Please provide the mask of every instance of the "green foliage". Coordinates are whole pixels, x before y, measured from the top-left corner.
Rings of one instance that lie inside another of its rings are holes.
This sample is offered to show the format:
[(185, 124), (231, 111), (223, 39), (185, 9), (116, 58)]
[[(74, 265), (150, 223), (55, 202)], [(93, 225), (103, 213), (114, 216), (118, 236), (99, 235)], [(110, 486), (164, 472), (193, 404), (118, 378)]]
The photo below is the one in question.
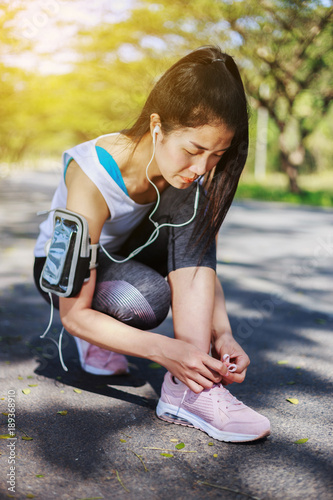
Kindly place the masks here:
[[(27, 6), (22, 2), (7, 2), (0, 10), (0, 96), (2, 104), (0, 111), (0, 152), (3, 160), (16, 161), (27, 155), (36, 157), (43, 155), (60, 157), (61, 151), (67, 147), (103, 134), (131, 126), (155, 81), (167, 67), (186, 52), (204, 44), (217, 44), (234, 56), (240, 67), (252, 109), (263, 106), (269, 110), (270, 118), (268, 134), (268, 163), (270, 171), (281, 170), (294, 177), (295, 188), (297, 181), (296, 173), (331, 168), (333, 120), (332, 93), (332, 71), (333, 9), (324, 5), (321, 0), (245, 0), (232, 1), (194, 0), (189, 4), (183, 0), (142, 0), (134, 4), (126, 18), (117, 22), (104, 21), (88, 29), (76, 23), (77, 35), (68, 40), (68, 50), (77, 53), (77, 60), (71, 72), (66, 74), (44, 75), (25, 71), (8, 63), (8, 55), (19, 52), (30, 54), (36, 41), (27, 40), (20, 33), (18, 17)], [(251, 141), (253, 145), (257, 134), (254, 111), (251, 121)], [(255, 152), (251, 145), (248, 169), (253, 165)], [(112, 4), (104, 3), (98, 9), (112, 10)], [(64, 23), (58, 18), (59, 34)], [(49, 53), (46, 57), (52, 58), (57, 54)]]
[(20, 10), (13, 2), (3, 6), (0, 9), (0, 99), (1, 103), (0, 110), (0, 155), (2, 159), (9, 159), (14, 160), (21, 156), (27, 148), (27, 142), (26, 133), (21, 134), (26, 124), (27, 88), (29, 77), (24, 71), (9, 64), (12, 54), (24, 50), (31, 49), (31, 43), (22, 38), (17, 30), (14, 26), (14, 21)]
[(253, 199), (263, 201), (269, 201), (282, 202), (315, 206), (329, 207), (333, 207), (333, 193), (332, 174), (321, 179), (320, 176), (317, 176), (317, 182), (312, 181), (311, 176), (300, 176), (300, 182), (301, 188), (299, 193), (290, 192), (286, 183), (282, 183), (276, 173), (268, 176), (265, 182), (258, 183), (250, 176), (244, 176), (238, 187), (235, 198), (240, 200)]
[[(296, 174), (299, 169), (313, 169), (314, 163), (320, 155), (321, 164), (330, 165), (329, 156), (333, 153), (329, 134), (324, 135), (325, 146), (319, 155), (311, 137), (323, 123), (329, 124), (329, 120), (325, 118), (332, 108), (332, 53), (333, 9), (322, 5), (322, 1), (296, 0), (266, 0), (262, 2), (240, 0), (236, 2), (213, 2), (209, 0), (194, 0), (191, 4), (191, 9), (184, 9), (184, 2), (180, 1), (170, 3), (164, 0), (153, 3), (159, 6), (155, 11), (155, 20), (167, 18), (168, 34), (159, 32), (159, 25), (157, 21), (155, 36), (159, 36), (167, 45), (171, 36), (178, 38), (176, 52), (180, 55), (187, 49), (192, 49), (201, 44), (217, 43), (234, 55), (242, 69), (242, 73), (252, 106), (264, 106), (269, 110), (270, 116), (276, 127), (276, 134), (270, 145), (268, 163), (278, 163), (279, 169), (283, 169), (291, 178), (291, 187), (296, 190)], [(147, 0), (144, 5), (152, 4)]]

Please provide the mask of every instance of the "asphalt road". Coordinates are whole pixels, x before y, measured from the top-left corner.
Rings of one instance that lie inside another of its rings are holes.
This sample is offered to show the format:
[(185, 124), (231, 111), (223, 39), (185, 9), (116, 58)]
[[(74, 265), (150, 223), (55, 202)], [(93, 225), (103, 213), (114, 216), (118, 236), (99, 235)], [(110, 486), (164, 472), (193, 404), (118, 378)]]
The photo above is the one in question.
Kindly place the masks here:
[[(67, 333), (64, 340), (64, 359), (69, 368), (68, 374), (61, 369), (54, 343), (38, 338), (48, 324), (49, 308), (35, 290), (32, 279), (33, 249), (39, 222), (36, 212), (48, 208), (50, 198), (60, 174), (55, 168), (49, 171), (21, 171), (0, 180), (0, 226), (1, 230), (0, 273), (0, 413), (8, 413), (8, 396), (14, 397), (16, 412), (16, 440), (0, 439), (0, 497), (51, 499), (189, 499), (223, 498), (227, 500), (254, 498), (264, 500), (333, 499), (332, 466), (333, 293), (332, 289), (333, 211), (277, 204), (248, 202), (233, 204), (221, 232), (218, 251), (218, 273), (223, 283), (234, 335), (251, 357), (251, 365), (245, 382), (230, 389), (236, 396), (271, 419), (272, 433), (268, 439), (248, 444), (230, 444), (214, 441), (202, 432), (161, 422), (154, 413), (165, 369), (152, 367), (150, 361), (130, 358), (131, 375), (127, 377), (105, 377), (89, 376), (81, 372), (74, 341)], [(169, 316), (157, 331), (172, 336), (172, 322)], [(0, 414), (0, 435), (9, 433), (8, 416)], [(51, 335), (56, 338), (61, 324), (56, 315)], [(11, 472), (15, 486), (15, 493), (8, 490)], [(178, 452), (174, 446), (182, 441), (186, 446)], [(289, 402), (290, 398), (299, 400), (297, 405)], [(160, 455), (167, 450), (172, 457)], [(295, 444), (300, 438), (308, 441)]]

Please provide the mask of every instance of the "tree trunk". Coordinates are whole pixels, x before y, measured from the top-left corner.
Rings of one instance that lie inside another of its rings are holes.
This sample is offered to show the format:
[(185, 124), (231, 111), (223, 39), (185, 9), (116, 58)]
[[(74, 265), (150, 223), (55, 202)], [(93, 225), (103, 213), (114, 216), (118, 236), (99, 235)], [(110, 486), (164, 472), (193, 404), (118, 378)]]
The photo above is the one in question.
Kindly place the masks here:
[(299, 194), (301, 191), (298, 185), (298, 167), (304, 162), (305, 156), (305, 150), (304, 146), (300, 143), (295, 147), (291, 150), (288, 144), (286, 126), (286, 122), (282, 128), (280, 125), (280, 132), (279, 141), (281, 161), (281, 167), (283, 171), (287, 174), (289, 181), (289, 188), (292, 193)]
[(287, 174), (289, 181), (289, 187), (291, 192), (299, 194), (301, 191), (298, 185), (297, 178), (298, 180), (298, 170), (297, 166), (292, 164), (289, 159), (289, 155), (285, 154), (282, 150), (281, 153), (281, 166), (283, 171)]

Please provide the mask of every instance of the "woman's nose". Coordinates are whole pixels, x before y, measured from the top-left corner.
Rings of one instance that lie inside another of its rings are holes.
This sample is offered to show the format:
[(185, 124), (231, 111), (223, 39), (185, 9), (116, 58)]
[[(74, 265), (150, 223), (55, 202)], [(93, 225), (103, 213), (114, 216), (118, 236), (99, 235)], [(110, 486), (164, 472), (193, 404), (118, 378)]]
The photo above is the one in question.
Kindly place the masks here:
[(199, 176), (205, 174), (207, 169), (207, 160), (203, 158), (199, 158), (190, 168), (189, 166), (189, 170)]

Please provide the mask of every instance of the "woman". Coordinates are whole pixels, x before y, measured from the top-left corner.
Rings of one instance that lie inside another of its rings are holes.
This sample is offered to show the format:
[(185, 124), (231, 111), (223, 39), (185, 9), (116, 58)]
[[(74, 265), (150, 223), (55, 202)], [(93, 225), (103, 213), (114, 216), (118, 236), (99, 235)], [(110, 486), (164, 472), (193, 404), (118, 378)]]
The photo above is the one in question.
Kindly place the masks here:
[[(226, 310), (222, 287), (216, 275), (216, 253), (215, 238), (232, 201), (247, 156), (248, 136), (247, 104), (241, 79), (233, 59), (216, 47), (204, 47), (192, 52), (173, 65), (155, 85), (138, 119), (131, 129), (115, 134), (108, 134), (73, 148), (64, 154), (64, 176), (53, 199), (52, 208), (63, 207), (81, 215), (88, 221), (91, 244), (101, 243), (98, 265), (75, 297), (59, 299), (60, 316), (65, 329), (75, 337), (82, 368), (91, 373), (100, 374), (126, 373), (128, 369), (125, 355), (144, 357), (159, 363), (167, 369), (157, 410), (157, 416), (166, 421), (195, 427), (222, 441), (251, 441), (268, 435), (270, 431), (269, 421), (234, 398), (224, 386), (233, 382), (243, 382), (249, 362), (248, 356), (233, 338)], [(52, 213), (42, 225), (35, 251), (35, 280), (40, 291), (39, 279), (45, 260), (44, 246), (53, 233)], [(167, 315), (171, 303), (175, 339), (151, 332)]]

